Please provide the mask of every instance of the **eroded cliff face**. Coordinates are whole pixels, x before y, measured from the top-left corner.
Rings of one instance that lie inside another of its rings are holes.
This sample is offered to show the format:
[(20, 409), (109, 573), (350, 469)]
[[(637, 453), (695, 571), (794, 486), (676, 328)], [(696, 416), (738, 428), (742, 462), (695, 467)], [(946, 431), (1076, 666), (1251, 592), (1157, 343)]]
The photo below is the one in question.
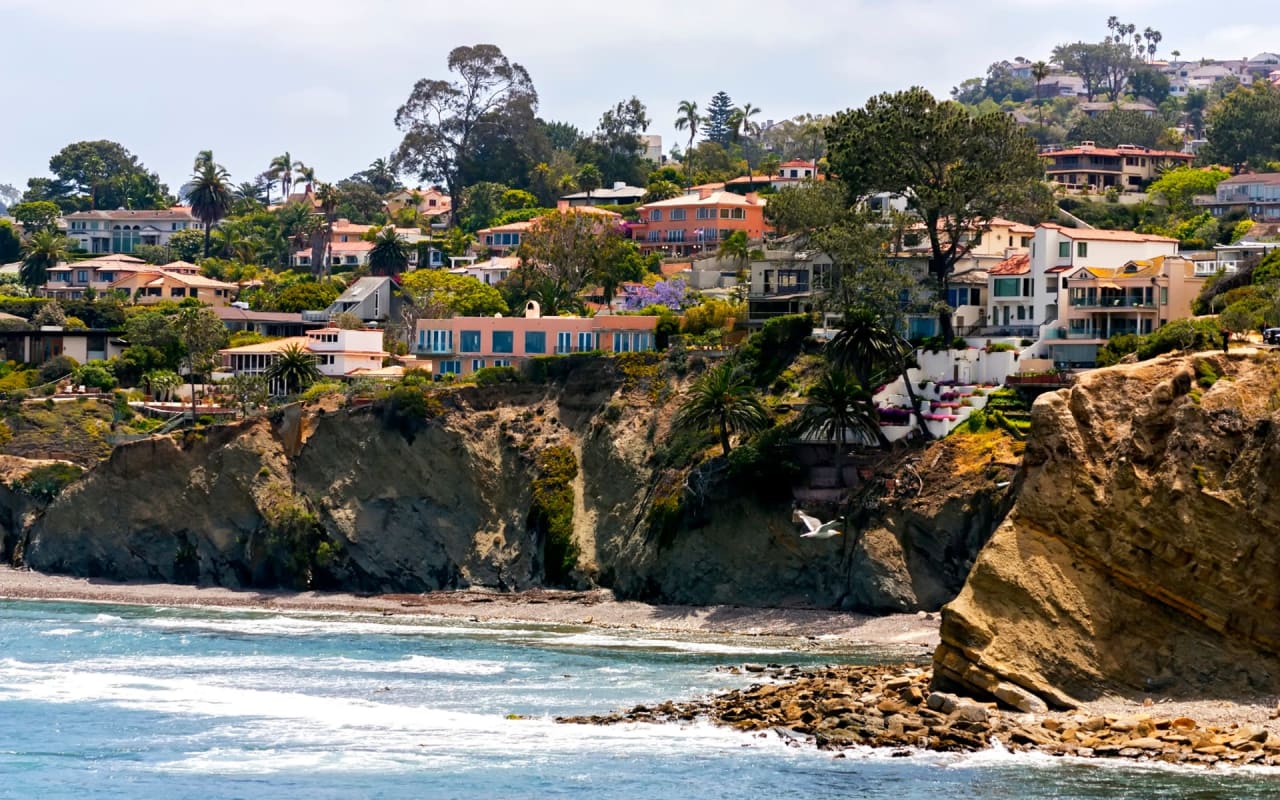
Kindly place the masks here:
[[(614, 588), (620, 596), (667, 603), (842, 607), (870, 611), (934, 610), (958, 592), (975, 554), (1005, 509), (1011, 466), (961, 464), (964, 449), (942, 442), (920, 459), (925, 492), (869, 492), (858, 521), (863, 532), (828, 540), (799, 539), (788, 502), (745, 494), (713, 469), (705, 474), (706, 492), (679, 490), (686, 476), (660, 467), (654, 452), (666, 438), (675, 401), (654, 403), (652, 389), (636, 385), (611, 361), (587, 361), (556, 382), (461, 388), (445, 394), (445, 413), (411, 430), (390, 424), (376, 411), (292, 407), (274, 416), (209, 429), (206, 437), (161, 437), (118, 447), (107, 461), (67, 488), (42, 514), (29, 514), (7, 527), (24, 564), (38, 570), (123, 579), (206, 583), (233, 587), (306, 586), (367, 592), (409, 592), (477, 586), (516, 591), (545, 583), (543, 536), (530, 521), (537, 455), (552, 447), (568, 447), (575, 459), (573, 538), (580, 554), (572, 581)], [(654, 501), (674, 488), (682, 509), (671, 525), (654, 524)]]
[(1026, 449), (1024, 484), (1014, 507), (980, 555), (961, 594), (943, 610), (942, 643), (935, 655), (935, 681), (971, 692), (1005, 691), (1015, 702), (1023, 689), (1063, 707), (1105, 693), (1216, 696), (1280, 692), (1280, 448), (1280, 356), (1245, 351), (1169, 358), (1091, 372), (1070, 389), (1040, 397), (1034, 407), (1032, 433)]

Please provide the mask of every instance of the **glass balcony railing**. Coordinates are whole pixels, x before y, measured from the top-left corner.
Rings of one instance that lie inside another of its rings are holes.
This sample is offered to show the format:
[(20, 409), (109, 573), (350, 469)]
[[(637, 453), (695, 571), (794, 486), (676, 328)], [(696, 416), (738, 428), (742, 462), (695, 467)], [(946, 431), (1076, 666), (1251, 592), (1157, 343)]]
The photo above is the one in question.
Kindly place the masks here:
[(1092, 308), (1107, 309), (1124, 308), (1155, 309), (1155, 301), (1142, 298), (1128, 297), (1104, 297), (1102, 298), (1070, 298), (1070, 306), (1078, 308)]

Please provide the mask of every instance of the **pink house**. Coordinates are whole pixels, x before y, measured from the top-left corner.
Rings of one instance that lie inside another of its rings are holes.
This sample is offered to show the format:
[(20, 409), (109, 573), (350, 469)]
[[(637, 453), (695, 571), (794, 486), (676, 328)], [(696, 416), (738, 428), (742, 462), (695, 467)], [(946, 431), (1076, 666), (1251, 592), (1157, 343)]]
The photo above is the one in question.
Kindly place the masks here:
[(468, 375), (479, 369), (497, 366), (515, 366), (531, 357), (598, 351), (613, 353), (647, 351), (656, 349), (655, 328), (658, 318), (650, 316), (540, 317), (536, 303), (531, 303), (525, 317), (457, 317), (441, 319), (419, 319), (416, 326), (415, 354), (420, 360), (429, 362), (435, 375)]

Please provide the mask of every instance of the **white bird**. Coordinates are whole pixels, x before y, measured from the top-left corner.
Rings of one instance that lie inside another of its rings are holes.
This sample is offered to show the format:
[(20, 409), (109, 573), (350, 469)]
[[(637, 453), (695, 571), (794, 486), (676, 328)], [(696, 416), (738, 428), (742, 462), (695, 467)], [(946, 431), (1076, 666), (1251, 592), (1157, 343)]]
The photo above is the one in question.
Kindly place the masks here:
[(797, 507), (793, 512), (792, 521), (801, 524), (806, 528), (806, 532), (801, 534), (800, 538), (826, 539), (843, 534), (843, 530), (839, 529), (843, 522), (843, 517), (838, 517), (831, 521), (824, 523), (817, 518), (807, 514)]

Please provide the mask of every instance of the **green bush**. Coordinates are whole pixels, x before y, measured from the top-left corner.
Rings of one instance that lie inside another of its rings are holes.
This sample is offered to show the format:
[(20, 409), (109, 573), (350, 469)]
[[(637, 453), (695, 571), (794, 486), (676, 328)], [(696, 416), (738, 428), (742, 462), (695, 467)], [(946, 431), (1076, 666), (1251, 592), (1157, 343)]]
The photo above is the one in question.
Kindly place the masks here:
[(478, 386), (486, 387), (504, 383), (515, 383), (520, 381), (520, 374), (516, 368), (508, 366), (501, 367), (488, 367), (477, 370), (473, 373), (472, 378)]
[(1196, 363), (1195, 370), (1197, 377), (1197, 382), (1200, 387), (1204, 389), (1209, 389), (1220, 379), (1211, 361), (1204, 360)]
[(772, 383), (792, 362), (801, 351), (805, 342), (813, 332), (813, 319), (808, 315), (788, 315), (770, 319), (762, 326), (761, 330), (751, 335), (735, 355), (749, 371), (756, 386), (766, 386)]
[(76, 384), (104, 391), (109, 391), (115, 387), (117, 383), (115, 376), (108, 366), (102, 362), (92, 362), (79, 366), (73, 374), (73, 380)]
[(578, 562), (579, 550), (573, 539), (574, 492), (572, 483), (578, 473), (578, 465), (573, 452), (568, 446), (552, 446), (538, 453), (536, 464), (538, 476), (532, 483), (532, 506), (530, 512), (530, 525), (543, 536), (544, 569), (547, 581), (559, 585), (565, 585)]
[(327, 396), (334, 396), (344, 394), (345, 386), (341, 381), (331, 380), (324, 380), (314, 383), (309, 387), (300, 395), (300, 399), (304, 402), (313, 402)]
[(39, 379), (41, 384), (49, 383), (73, 375), (79, 366), (79, 362), (67, 355), (60, 355), (52, 358), (42, 364), (39, 369)]
[(82, 476), (84, 470), (77, 465), (64, 463), (55, 463), (34, 468), (17, 483), (17, 488), (41, 500), (50, 501), (61, 493), (64, 488)]
[(986, 348), (987, 352), (991, 353), (1000, 352), (1007, 352), (1015, 350), (1015, 346), (1008, 343), (991, 343)]

